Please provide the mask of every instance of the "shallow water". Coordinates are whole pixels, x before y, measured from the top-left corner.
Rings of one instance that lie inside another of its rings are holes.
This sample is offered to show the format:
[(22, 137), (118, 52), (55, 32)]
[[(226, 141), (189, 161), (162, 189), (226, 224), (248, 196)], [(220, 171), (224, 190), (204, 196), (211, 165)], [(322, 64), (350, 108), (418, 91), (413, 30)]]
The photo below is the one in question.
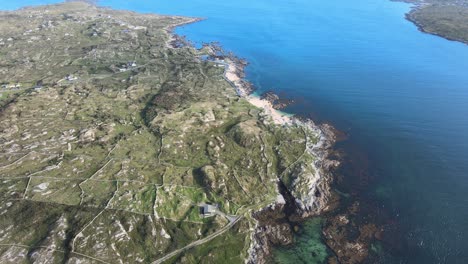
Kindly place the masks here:
[(274, 251), (274, 259), (279, 263), (325, 263), (329, 254), (327, 247), (322, 243), (321, 234), (322, 224), (323, 220), (317, 217), (306, 222), (301, 228), (301, 232), (296, 235), (294, 246)]
[[(401, 235), (397, 251), (383, 246), (384, 255), (380, 261), (384, 263), (468, 263), (468, 197), (465, 193), (468, 187), (468, 46), (419, 32), (415, 26), (404, 19), (404, 14), (410, 10), (410, 5), (386, 0), (325, 1), (309, 0), (277, 1), (267, 0), (210, 1), (206, 0), (152, 1), (103, 0), (100, 4), (120, 9), (203, 17), (207, 20), (180, 28), (176, 31), (197, 43), (219, 41), (226, 48), (245, 58), (251, 63), (247, 70), (248, 78), (261, 90), (272, 89), (296, 99), (297, 104), (289, 108), (290, 112), (313, 116), (318, 120), (330, 122), (349, 134), (349, 140), (341, 146), (348, 150), (358, 149), (363, 158), (368, 176), (367, 183), (359, 187), (358, 194), (389, 214), (385, 216), (398, 224)], [(20, 6), (56, 1), (22, 1), (0, 1), (0, 9), (13, 9)], [(348, 172), (345, 177), (359, 177)]]

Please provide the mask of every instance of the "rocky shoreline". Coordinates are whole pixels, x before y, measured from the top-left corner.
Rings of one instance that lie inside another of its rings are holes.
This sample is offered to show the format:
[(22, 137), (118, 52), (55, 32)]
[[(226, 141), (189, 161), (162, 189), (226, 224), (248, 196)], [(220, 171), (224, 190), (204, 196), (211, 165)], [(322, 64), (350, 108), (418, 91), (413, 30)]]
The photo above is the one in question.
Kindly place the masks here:
[(165, 31), (168, 37), (168, 41), (166, 42), (166, 46), (169, 48), (177, 48), (186, 45), (191, 45), (191, 43), (184, 38), (186, 37), (180, 36), (174, 33), (174, 30), (178, 27), (190, 24), (199, 22), (205, 20), (202, 18), (191, 17), (193, 18), (188, 18), (188, 20), (174, 25), (169, 27), (167, 27)]
[(272, 248), (276, 246), (287, 246), (294, 243), (294, 233), (300, 223), (311, 217), (321, 215), (334, 209), (337, 205), (337, 197), (333, 193), (331, 186), (333, 179), (332, 171), (339, 166), (340, 162), (331, 158), (337, 135), (336, 131), (330, 124), (317, 125), (312, 120), (289, 116), (277, 110), (286, 105), (284, 100), (280, 99), (278, 95), (269, 92), (260, 97), (252, 95), (251, 85), (243, 86), (248, 82), (243, 79), (244, 65), (239, 65), (229, 59), (229, 67), (227, 71), (231, 73), (226, 75), (229, 81), (236, 86), (239, 96), (259, 107), (263, 108), (265, 113), (278, 125), (283, 125), (286, 130), (288, 126), (298, 126), (318, 134), (319, 138), (318, 143), (309, 145), (306, 151), (315, 157), (314, 167), (316, 174), (307, 179), (309, 192), (305, 195), (294, 188), (288, 188), (278, 176), (278, 199), (273, 203), (259, 211), (253, 212), (253, 216), (256, 221), (255, 229), (251, 237), (252, 242), (249, 251), (249, 257), (245, 263), (269, 263), (271, 259)]
[(267, 91), (260, 96), (260, 99), (266, 100), (270, 102), (272, 105), (274, 109), (279, 110), (283, 109), (290, 105), (294, 103), (294, 100), (281, 98), (281, 97), (276, 94), (272, 91)]
[(335, 141), (335, 137), (332, 126), (327, 125), (317, 126), (310, 121), (301, 121), (296, 119), (297, 124), (311, 128), (320, 129), (321, 133), (321, 139), (319, 143), (309, 150), (319, 157), (315, 165), (319, 172), (320, 176), (319, 180), (309, 188), (312, 194), (307, 202), (295, 197), (294, 190), (289, 190), (281, 180), (278, 180), (279, 199), (271, 205), (253, 213), (253, 215), (257, 222), (255, 230), (252, 236), (252, 243), (249, 252), (249, 259), (245, 262), (250, 264), (259, 263), (270, 263), (273, 247), (293, 245), (295, 232), (299, 229), (300, 224), (311, 217), (321, 215), (334, 209), (337, 205), (337, 197), (333, 193), (331, 187), (333, 180), (332, 170), (339, 165), (339, 161), (330, 159), (329, 156), (332, 152), (332, 147)]
[(463, 43), (468, 45), (468, 41), (466, 41), (459, 39), (452, 38), (443, 34), (441, 34), (437, 32), (427, 30), (425, 26), (414, 18), (413, 14), (423, 7), (423, 5), (419, 4), (415, 4), (415, 5), (410, 12), (409, 12), (405, 15), (405, 19), (409, 21), (415, 25), (418, 29), (420, 31), (424, 33), (429, 34), (443, 38), (449, 41), (454, 41)]
[[(270, 263), (272, 259), (272, 248), (280, 246), (293, 246), (295, 235), (303, 222), (311, 217), (320, 215), (326, 218), (322, 231), (323, 238), (328, 248), (332, 253), (327, 263), (367, 263), (372, 256), (371, 242), (382, 239), (384, 235), (384, 225), (379, 225), (369, 213), (364, 211), (369, 209), (354, 197), (350, 199), (340, 199), (342, 195), (334, 192), (334, 182), (337, 176), (333, 173), (341, 164), (336, 158), (333, 148), (339, 136), (331, 125), (318, 125), (310, 120), (293, 117), (277, 110), (284, 109), (290, 102), (271, 92), (267, 92), (260, 96), (252, 95), (253, 89), (252, 85), (244, 79), (244, 68), (246, 64), (234, 59), (227, 61), (228, 67), (224, 77), (236, 90), (239, 96), (256, 106), (264, 109), (265, 115), (271, 118), (273, 122), (286, 128), (292, 125), (319, 132), (320, 136), (319, 142), (308, 149), (317, 159), (314, 165), (317, 170), (318, 180), (311, 181), (309, 196), (305, 198), (297, 194), (294, 189), (288, 188), (278, 176), (278, 199), (270, 205), (252, 213), (256, 223), (251, 233), (251, 243), (247, 263)], [(448, 40), (459, 41), (435, 32), (429, 31), (414, 18), (413, 14), (430, 4), (402, 0), (413, 5), (411, 11), (406, 14), (406, 19), (416, 25), (420, 31), (442, 37)]]
[[(419, 31), (424, 33), (429, 34), (443, 38), (449, 41), (455, 41), (463, 43), (468, 45), (468, 41), (466, 39), (454, 37), (454, 36), (450, 37), (447, 33), (439, 32), (442, 29), (436, 30), (430, 30), (428, 25), (425, 24), (418, 20), (417, 14), (422, 12), (424, 8), (435, 7), (442, 7), (445, 5), (438, 5), (434, 3), (425, 1), (405, 0), (391, 0), (397, 2), (402, 2), (412, 4), (411, 10), (405, 14), (405, 19), (412, 23), (416, 26)], [(446, 4), (449, 6), (455, 6), (456, 4)], [(464, 6), (460, 6), (460, 8), (464, 8)]]
[[(315, 133), (319, 135), (318, 143), (307, 146), (307, 152), (316, 158), (312, 165), (316, 173), (303, 181), (307, 182), (307, 193), (286, 186), (278, 176), (278, 198), (271, 204), (259, 210), (251, 213), (256, 224), (251, 233), (251, 242), (246, 263), (256, 264), (269, 263), (273, 260), (272, 251), (274, 247), (289, 246), (294, 245), (294, 237), (303, 222), (315, 216), (324, 216), (326, 220), (322, 230), (324, 241), (327, 247), (332, 254), (328, 259), (328, 263), (360, 263), (368, 257), (369, 253), (370, 241), (381, 235), (381, 230), (374, 224), (358, 226), (363, 232), (357, 239), (351, 239), (348, 235), (348, 226), (354, 224), (348, 215), (354, 215), (353, 208), (360, 207), (357, 205), (347, 208), (345, 213), (341, 210), (337, 210), (340, 206), (340, 197), (332, 188), (335, 178), (334, 172), (341, 166), (341, 159), (334, 149), (335, 143), (341, 140), (341, 133), (329, 124), (315, 124), (311, 119), (292, 116), (279, 110), (292, 102), (281, 98), (272, 92), (265, 93), (261, 96), (254, 95), (254, 86), (245, 79), (244, 69), (248, 63), (232, 55), (218, 54), (225, 52), (217, 45), (212, 47), (206, 43), (202, 47), (212, 49), (212, 56), (216, 62), (225, 64), (225, 72), (224, 77), (236, 91), (239, 97), (244, 98), (252, 104), (264, 110), (265, 117), (274, 123), (286, 129), (290, 126), (297, 126)], [(170, 48), (179, 48), (174, 43), (179, 37), (172, 33), (173, 28), (168, 32), (173, 35)], [(193, 23), (201, 20), (194, 19), (187, 23)], [(192, 45), (188, 41), (183, 45)]]
[[(251, 246), (246, 264), (269, 263), (273, 260), (272, 251), (274, 247), (294, 246), (294, 237), (303, 222), (315, 216), (320, 216), (326, 219), (322, 232), (324, 242), (331, 253), (328, 260), (329, 263), (362, 263), (369, 259), (371, 242), (382, 239), (383, 227), (373, 222), (360, 222), (362, 207), (358, 201), (354, 201), (350, 206), (342, 204), (340, 196), (333, 188), (337, 175), (336, 171), (341, 168), (343, 160), (342, 155), (334, 149), (335, 144), (345, 138), (344, 134), (328, 124), (316, 124), (311, 119), (292, 116), (280, 111), (283, 105), (277, 102), (284, 102), (279, 96), (271, 92), (267, 92), (260, 97), (252, 94), (252, 85), (244, 79), (244, 63), (236, 64), (235, 60), (227, 60), (230, 64), (228, 70), (235, 74), (226, 76), (235, 87), (240, 97), (244, 98), (256, 106), (263, 108), (266, 115), (275, 123), (283, 126), (285, 130), (290, 126), (297, 126), (318, 134), (320, 139), (317, 143), (308, 146), (307, 152), (317, 158), (313, 164), (316, 175), (299, 179), (307, 183), (308, 192), (305, 196), (303, 189), (293, 187), (288, 188), (284, 182), (278, 176), (278, 199), (273, 203), (253, 213), (256, 225), (251, 237)], [(298, 173), (298, 177), (303, 176)]]

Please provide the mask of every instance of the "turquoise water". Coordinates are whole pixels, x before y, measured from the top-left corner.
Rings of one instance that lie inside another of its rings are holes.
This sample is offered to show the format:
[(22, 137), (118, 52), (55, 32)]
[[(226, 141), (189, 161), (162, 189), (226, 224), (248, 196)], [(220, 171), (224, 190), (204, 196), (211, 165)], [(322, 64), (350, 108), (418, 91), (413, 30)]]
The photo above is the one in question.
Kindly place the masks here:
[[(385, 211), (385, 221), (395, 222), (398, 227), (395, 243), (383, 243), (384, 256), (378, 261), (382, 263), (468, 263), (468, 174), (468, 46), (419, 32), (415, 26), (404, 19), (404, 14), (410, 10), (410, 5), (386, 0), (336, 0), (332, 1), (302, 0), (282, 1), (276, 0), (234, 1), (182, 0), (176, 1), (150, 0), (144, 1), (103, 0), (100, 4), (120, 9), (203, 17), (207, 20), (180, 28), (176, 31), (197, 43), (219, 41), (226, 48), (247, 59), (251, 63), (247, 70), (248, 78), (261, 90), (272, 89), (296, 99), (297, 104), (289, 108), (290, 112), (313, 116), (318, 120), (330, 122), (350, 135), (348, 141), (339, 146), (349, 150), (351, 160), (359, 156), (354, 166), (366, 173), (357, 174), (353, 172), (344, 173), (355, 189), (343, 187), (343, 192), (354, 193), (379, 210)], [(13, 9), (24, 5), (44, 3), (49, 1), (0, 1), (0, 9)]]

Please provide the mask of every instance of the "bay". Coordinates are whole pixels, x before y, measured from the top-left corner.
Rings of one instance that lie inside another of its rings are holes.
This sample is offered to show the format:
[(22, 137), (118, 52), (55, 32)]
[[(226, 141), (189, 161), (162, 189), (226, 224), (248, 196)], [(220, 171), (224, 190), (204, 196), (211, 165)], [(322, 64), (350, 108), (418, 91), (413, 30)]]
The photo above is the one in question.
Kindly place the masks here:
[[(247, 77), (260, 91), (273, 90), (297, 100), (297, 104), (288, 108), (289, 112), (313, 117), (322, 122), (329, 122), (349, 135), (348, 141), (341, 146), (345, 149), (357, 149), (365, 156), (366, 170), (370, 180), (359, 189), (359, 197), (389, 212), (387, 217), (398, 224), (401, 237), (398, 249), (384, 244), (382, 256), (378, 261), (384, 263), (468, 263), (468, 197), (466, 193), (468, 183), (468, 46), (418, 31), (415, 25), (405, 20), (404, 14), (412, 8), (410, 4), (381, 0), (330, 1), (306, 0), (280, 1), (276, 0), (238, 1), (183, 0), (173, 1), (144, 1), (102, 0), (99, 4), (119, 9), (207, 18), (204, 21), (178, 28), (176, 32), (199, 44), (203, 42), (218, 41), (227, 49), (248, 60)], [(57, 2), (53, 1), (19, 0), (14, 2), (0, 1), (0, 9), (14, 9), (25, 5)], [(279, 249), (282, 263), (289, 249)], [(349, 178), (358, 177), (352, 173), (344, 174)]]

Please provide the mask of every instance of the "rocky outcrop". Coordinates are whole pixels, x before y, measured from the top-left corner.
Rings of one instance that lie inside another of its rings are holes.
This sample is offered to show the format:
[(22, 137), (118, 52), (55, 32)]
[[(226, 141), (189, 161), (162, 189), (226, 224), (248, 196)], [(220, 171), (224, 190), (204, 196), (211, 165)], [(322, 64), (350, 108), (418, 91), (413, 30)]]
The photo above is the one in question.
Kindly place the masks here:
[(259, 211), (254, 213), (257, 223), (255, 230), (251, 237), (252, 243), (249, 253), (249, 258), (245, 263), (254, 264), (260, 264), (269, 263), (271, 252), (271, 248), (274, 246), (286, 246), (293, 243), (293, 231), (291, 223), (288, 221), (288, 217), (286, 213), (286, 209), (289, 205), (285, 203), (277, 202), (276, 203)]
[[(307, 147), (307, 152), (316, 159), (312, 164), (303, 164), (297, 167), (293, 173), (297, 176), (289, 190), (298, 208), (294, 214), (302, 218), (318, 215), (331, 209), (330, 198), (332, 197), (332, 193), (330, 185), (332, 180), (331, 172), (335, 167), (339, 166), (339, 161), (329, 159), (329, 155), (332, 147), (336, 139), (333, 127), (327, 125), (317, 126), (311, 121), (295, 121), (299, 124), (319, 135), (319, 141), (315, 144), (309, 144)], [(303, 167), (309, 166), (308, 169)]]
[(300, 166), (293, 173), (297, 176), (295, 182), (288, 188), (279, 178), (278, 183), (279, 198), (271, 205), (259, 211), (254, 213), (254, 217), (257, 221), (254, 233), (251, 238), (252, 240), (249, 257), (245, 263), (271, 263), (271, 250), (273, 246), (287, 246), (294, 242), (293, 235), (295, 226), (309, 217), (319, 215), (334, 208), (337, 201), (332, 193), (330, 185), (332, 180), (331, 170), (339, 165), (339, 161), (329, 159), (329, 155), (335, 140), (334, 128), (328, 125), (317, 126), (311, 121), (303, 121), (295, 120), (296, 124), (315, 131), (320, 135), (319, 142), (308, 147), (307, 151), (311, 154), (316, 157), (315, 163), (308, 165), (313, 166), (315, 173), (311, 174), (308, 170), (302, 170)]
[(357, 212), (350, 212), (354, 209), (358, 210), (358, 202), (355, 202), (348, 211), (328, 217), (326, 225), (323, 230), (324, 237), (329, 248), (335, 253), (336, 257), (340, 262), (354, 264), (363, 262), (369, 255), (370, 242), (376, 239), (381, 239), (383, 228), (374, 223), (357, 223), (353, 216)]
[(272, 104), (273, 108), (278, 110), (283, 109), (290, 105), (294, 103), (294, 101), (290, 99), (288, 99), (282, 98), (273, 92), (271, 91), (267, 91), (269, 92), (266, 92), (261, 95), (261, 99), (267, 100), (268, 101)]
[[(331, 209), (333, 205), (332, 192), (330, 186), (332, 180), (331, 169), (339, 165), (338, 161), (330, 160), (329, 155), (336, 138), (333, 127), (326, 125), (319, 126), (310, 120), (287, 117), (288, 121), (275, 123), (280, 124), (286, 129), (294, 127), (295, 131), (303, 132), (303, 136), (294, 135), (295, 144), (304, 146), (300, 150), (281, 146), (274, 146), (278, 161), (277, 169), (278, 193), (278, 199), (270, 205), (254, 213), (253, 216), (256, 221), (255, 227), (251, 237), (251, 246), (249, 250), (249, 257), (245, 262), (250, 263), (271, 263), (271, 247), (288, 245), (293, 243), (294, 226), (306, 218), (320, 214)], [(213, 47), (217, 54), (210, 59), (220, 61), (229, 60), (228, 67), (224, 75), (225, 79), (236, 89), (239, 96), (247, 98), (251, 91), (252, 86), (244, 78), (245, 61), (239, 60), (235, 56), (223, 54), (222, 49)], [(256, 124), (248, 124), (244, 122), (233, 126), (227, 134), (240, 146), (249, 147), (253, 141), (257, 139)], [(262, 94), (260, 100), (268, 102), (274, 109), (266, 108), (262, 103), (258, 106), (264, 108), (266, 114), (274, 118), (274, 110), (281, 109), (292, 103), (292, 100), (286, 100), (271, 92)], [(277, 145), (288, 145), (287, 141)]]

